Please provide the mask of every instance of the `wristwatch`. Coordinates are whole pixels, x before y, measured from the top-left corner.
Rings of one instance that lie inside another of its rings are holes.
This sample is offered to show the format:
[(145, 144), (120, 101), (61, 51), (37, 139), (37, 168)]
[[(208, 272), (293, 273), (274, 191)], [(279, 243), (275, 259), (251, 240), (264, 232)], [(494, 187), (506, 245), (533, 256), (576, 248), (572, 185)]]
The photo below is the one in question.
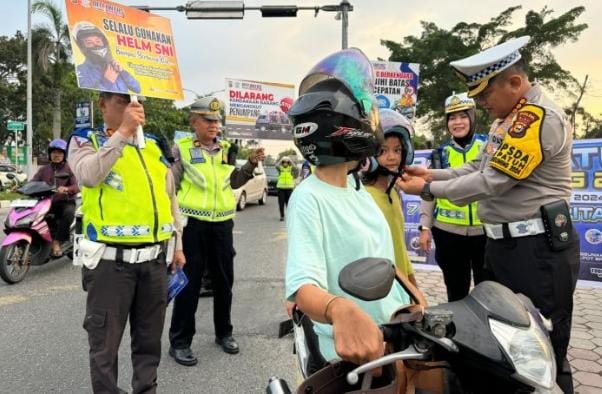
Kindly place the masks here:
[(434, 195), (431, 193), (430, 188), (430, 183), (428, 182), (427, 181), (424, 185), (422, 190), (420, 194), (421, 199), (425, 201), (433, 201), (434, 199)]

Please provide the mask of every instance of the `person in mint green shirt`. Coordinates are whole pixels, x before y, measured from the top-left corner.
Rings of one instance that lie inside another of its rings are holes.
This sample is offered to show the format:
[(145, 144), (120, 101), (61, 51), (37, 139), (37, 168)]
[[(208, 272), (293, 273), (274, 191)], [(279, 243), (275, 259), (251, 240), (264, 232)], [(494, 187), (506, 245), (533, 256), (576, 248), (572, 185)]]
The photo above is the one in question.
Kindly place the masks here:
[(414, 153), (411, 138), (414, 132), (413, 127), (406, 117), (390, 109), (380, 109), (379, 113), (381, 125), (384, 133), (384, 142), (381, 147), (378, 155), (369, 159), (369, 166), (363, 174), (363, 183), (385, 217), (393, 240), (396, 266), (410, 281), (413, 285), (417, 287), (414, 270), (408, 255), (404, 234), (404, 219), (401, 202), (398, 192), (395, 188), (395, 183), (401, 173), (403, 166), (413, 163)]
[(409, 303), (409, 296), (396, 281), (387, 296), (375, 301), (362, 301), (344, 292), (338, 285), (338, 275), (345, 266), (356, 260), (367, 257), (384, 258), (394, 261), (393, 243), (387, 222), (374, 201), (361, 184), (357, 175), (358, 163), (367, 157), (374, 156), (382, 139), (382, 132), (378, 124), (378, 113), (372, 98), (374, 74), (370, 62), (360, 50), (352, 48), (330, 55), (315, 66), (301, 83), (299, 97), (288, 112), (293, 126), (293, 136), (296, 146), (307, 160), (317, 166), (313, 175), (302, 182), (291, 196), (287, 215), (288, 249), (285, 286), (287, 300), (296, 303), (298, 308), (313, 321), (321, 355), (325, 361), (340, 358), (360, 365), (384, 355), (383, 335), (377, 324), (387, 323), (396, 308)]

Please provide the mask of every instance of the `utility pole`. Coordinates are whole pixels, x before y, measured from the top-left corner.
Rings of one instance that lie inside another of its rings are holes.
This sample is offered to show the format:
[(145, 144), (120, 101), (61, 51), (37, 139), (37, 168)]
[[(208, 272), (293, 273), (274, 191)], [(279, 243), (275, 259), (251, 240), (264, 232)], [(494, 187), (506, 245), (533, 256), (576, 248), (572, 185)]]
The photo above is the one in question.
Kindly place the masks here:
[(31, 0), (28, 0), (28, 26), (27, 49), (27, 89), (26, 98), (27, 102), (26, 141), (25, 147), (26, 165), (26, 173), (29, 179), (33, 175), (32, 160), (32, 138), (33, 134), (32, 119), (32, 48), (32, 40), (31, 17), (32, 13)]
[(580, 93), (577, 100), (574, 105), (571, 117), (571, 122), (573, 130), (573, 139), (576, 139), (576, 113), (577, 109), (585, 91), (588, 79), (588, 75), (586, 75), (583, 83), (580, 87)]

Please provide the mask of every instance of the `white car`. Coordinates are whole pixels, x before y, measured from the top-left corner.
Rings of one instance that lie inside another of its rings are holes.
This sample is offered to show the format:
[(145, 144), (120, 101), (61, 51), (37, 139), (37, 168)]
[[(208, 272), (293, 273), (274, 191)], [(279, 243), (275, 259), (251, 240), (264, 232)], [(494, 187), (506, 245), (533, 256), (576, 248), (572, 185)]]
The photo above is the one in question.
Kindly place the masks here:
[(6, 164), (0, 164), (0, 178), (4, 186), (7, 182), (12, 183), (6, 176), (8, 174), (14, 174), (14, 179), (19, 185), (27, 181), (27, 175), (16, 167), (12, 165)]
[[(256, 202), (263, 206), (267, 201), (268, 191), (267, 180), (262, 163), (261, 161), (254, 171), (254, 177), (238, 189), (233, 189), (237, 205), (237, 210), (240, 211), (244, 210), (248, 202)], [(241, 168), (246, 162), (246, 160), (237, 160), (236, 163), (237, 168)]]

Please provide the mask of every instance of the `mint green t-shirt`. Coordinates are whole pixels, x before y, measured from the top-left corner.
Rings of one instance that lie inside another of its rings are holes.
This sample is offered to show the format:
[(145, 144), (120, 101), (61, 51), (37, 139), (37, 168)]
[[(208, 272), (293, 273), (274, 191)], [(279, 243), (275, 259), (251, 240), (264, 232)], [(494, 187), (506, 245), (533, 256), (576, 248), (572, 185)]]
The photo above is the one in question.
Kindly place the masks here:
[[(400, 285), (395, 282), (389, 294), (384, 299), (373, 301), (362, 301), (344, 292), (338, 285), (338, 273), (348, 264), (358, 259), (367, 257), (386, 258), (394, 263), (395, 259), (389, 226), (382, 213), (368, 192), (361, 186), (359, 191), (355, 190), (355, 181), (349, 176), (346, 188), (333, 186), (319, 180), (313, 173), (295, 189), (289, 202), (287, 214), (288, 252), (286, 271), (286, 297), (293, 302), (298, 289), (307, 284), (315, 285), (335, 295), (343, 296), (354, 301), (379, 324), (388, 322), (393, 312), (401, 306), (409, 303), (409, 297)], [(334, 348), (332, 326), (316, 322), (313, 327), (319, 339), (320, 351), (327, 361), (338, 357)]]

